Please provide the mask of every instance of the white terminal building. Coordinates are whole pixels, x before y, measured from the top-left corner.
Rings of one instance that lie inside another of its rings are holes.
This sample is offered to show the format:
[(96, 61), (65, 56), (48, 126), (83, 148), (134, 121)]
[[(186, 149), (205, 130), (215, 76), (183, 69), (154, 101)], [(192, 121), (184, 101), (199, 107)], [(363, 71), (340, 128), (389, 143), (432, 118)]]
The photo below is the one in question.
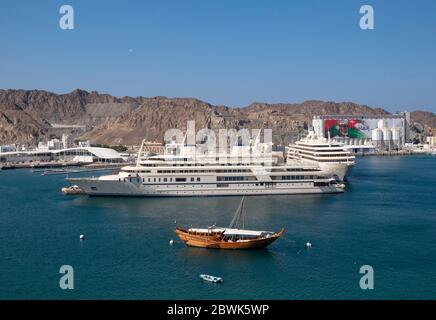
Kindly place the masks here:
[(40, 150), (42, 149), (18, 151), (0, 152), (0, 162), (16, 163), (31, 162), (66, 162), (89, 163), (120, 163), (125, 161), (121, 154), (112, 149), (96, 147), (76, 147), (72, 148), (53, 150)]
[[(69, 135), (65, 134), (63, 134), (61, 139), (52, 139), (46, 142), (39, 142), (38, 145), (38, 150), (55, 150), (68, 149), (75, 148), (76, 146), (73, 137)], [(80, 141), (79, 143), (79, 147), (90, 147), (90, 142), (88, 141)]]
[(329, 115), (321, 116), (314, 116), (312, 124), (314, 130), (317, 135), (321, 137), (329, 138), (337, 142), (341, 142), (349, 149), (355, 152), (370, 152), (376, 150), (395, 150), (403, 148), (405, 144), (409, 141), (409, 133), (410, 113), (404, 112), (399, 114), (376, 116)]
[(63, 133), (61, 139), (52, 139), (46, 142), (39, 142), (37, 149), (27, 149), (18, 147), (14, 145), (8, 145), (0, 147), (0, 162), (16, 163), (33, 162), (66, 162), (89, 163), (117, 163), (126, 161), (126, 157), (114, 150), (109, 148), (91, 147), (90, 141), (78, 141), (77, 146), (72, 136)]

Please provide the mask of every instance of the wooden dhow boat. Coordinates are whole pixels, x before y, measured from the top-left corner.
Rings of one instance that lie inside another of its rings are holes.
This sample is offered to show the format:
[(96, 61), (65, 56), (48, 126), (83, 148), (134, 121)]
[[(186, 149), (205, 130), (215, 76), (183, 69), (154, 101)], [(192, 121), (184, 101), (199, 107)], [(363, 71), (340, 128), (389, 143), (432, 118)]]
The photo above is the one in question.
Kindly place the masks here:
[[(248, 230), (244, 229), (244, 198), (242, 198), (241, 202), (229, 227), (227, 228), (213, 226), (206, 228), (192, 228), (186, 229), (177, 227), (175, 231), (179, 238), (188, 246), (219, 249), (250, 249), (265, 248), (277, 239), (281, 237), (284, 232), (284, 228), (279, 232), (264, 231)], [(242, 223), (242, 228), (239, 227)]]

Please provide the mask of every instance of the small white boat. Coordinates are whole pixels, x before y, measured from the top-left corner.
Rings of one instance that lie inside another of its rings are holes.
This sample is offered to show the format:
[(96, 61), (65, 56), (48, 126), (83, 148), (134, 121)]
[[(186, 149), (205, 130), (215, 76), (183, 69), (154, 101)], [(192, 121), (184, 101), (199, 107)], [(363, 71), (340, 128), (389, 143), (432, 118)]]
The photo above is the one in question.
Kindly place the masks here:
[(81, 188), (76, 185), (72, 185), (74, 186), (66, 187), (64, 187), (60, 190), (66, 195), (82, 195), (86, 194)]
[(62, 174), (66, 174), (70, 171), (63, 169), (46, 169), (46, 171), (45, 169), (41, 175), (45, 176), (46, 175), (53, 175)]
[(203, 280), (215, 283), (219, 283), (223, 282), (223, 279), (220, 277), (213, 276), (205, 274), (201, 274), (200, 276)]
[(346, 188), (346, 185), (343, 183), (339, 183), (337, 186), (339, 187), (337, 188), (344, 189)]

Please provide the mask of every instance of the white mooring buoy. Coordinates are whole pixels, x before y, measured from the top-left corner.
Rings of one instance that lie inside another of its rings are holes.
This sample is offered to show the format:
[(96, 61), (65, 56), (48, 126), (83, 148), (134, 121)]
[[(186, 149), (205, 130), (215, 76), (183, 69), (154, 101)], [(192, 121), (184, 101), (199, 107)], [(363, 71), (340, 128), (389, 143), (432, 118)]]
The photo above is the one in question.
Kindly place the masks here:
[(312, 246), (313, 245), (309, 242), (307, 242), (306, 245), (307, 248), (311, 248)]
[(81, 239), (79, 240), (84, 240), (85, 238), (85, 237), (82, 233), (79, 238)]
[(173, 245), (174, 244), (174, 240), (170, 240), (169, 243), (171, 245)]

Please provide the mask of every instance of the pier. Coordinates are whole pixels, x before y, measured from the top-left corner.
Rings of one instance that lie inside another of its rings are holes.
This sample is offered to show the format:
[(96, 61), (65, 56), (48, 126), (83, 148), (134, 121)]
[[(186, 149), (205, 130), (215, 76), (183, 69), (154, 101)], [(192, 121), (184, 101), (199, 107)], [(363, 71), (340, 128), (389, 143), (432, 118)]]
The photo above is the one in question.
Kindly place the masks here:
[(70, 171), (79, 171), (79, 169), (75, 170), (71, 170), (78, 167), (82, 168), (79, 172), (94, 171), (99, 171), (104, 170), (115, 169), (119, 168), (133, 164), (128, 162), (122, 163), (98, 163), (86, 164), (78, 162), (26, 162), (24, 163), (5, 163), (0, 166), (2, 170), (27, 169), (41, 169), (39, 170), (33, 170), (36, 172), (43, 172), (47, 170), (54, 169), (58, 170), (61, 169), (70, 169)]
[(353, 154), (356, 156), (362, 156), (360, 157), (369, 156), (405, 156), (426, 155), (430, 155), (431, 153), (432, 152), (422, 151), (403, 150), (400, 150), (396, 151), (378, 151), (365, 153), (359, 152)]

